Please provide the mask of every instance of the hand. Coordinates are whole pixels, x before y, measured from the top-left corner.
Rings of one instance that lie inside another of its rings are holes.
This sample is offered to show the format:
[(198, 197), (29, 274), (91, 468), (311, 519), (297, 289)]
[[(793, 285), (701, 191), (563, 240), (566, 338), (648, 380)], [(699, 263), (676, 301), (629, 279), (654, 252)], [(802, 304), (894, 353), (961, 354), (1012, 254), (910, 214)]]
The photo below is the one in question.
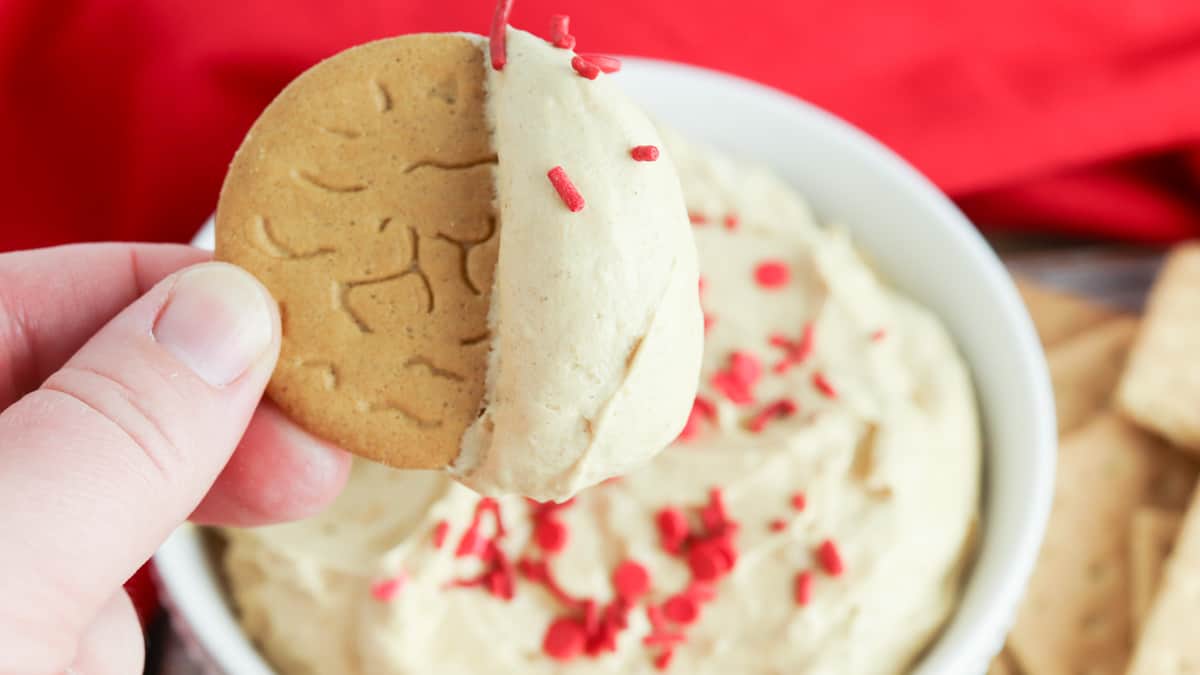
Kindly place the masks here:
[(280, 321), (276, 304), (254, 278), (234, 266), (208, 262), (209, 254), (183, 246), (110, 244), (75, 246), (0, 255), (0, 674), (75, 673), (82, 675), (130, 675), (141, 672), (143, 640), (132, 605), (120, 586), (186, 518), (207, 523), (252, 525), (305, 517), (332, 500), (348, 475), (349, 456), (304, 433), (261, 397), (280, 351)]

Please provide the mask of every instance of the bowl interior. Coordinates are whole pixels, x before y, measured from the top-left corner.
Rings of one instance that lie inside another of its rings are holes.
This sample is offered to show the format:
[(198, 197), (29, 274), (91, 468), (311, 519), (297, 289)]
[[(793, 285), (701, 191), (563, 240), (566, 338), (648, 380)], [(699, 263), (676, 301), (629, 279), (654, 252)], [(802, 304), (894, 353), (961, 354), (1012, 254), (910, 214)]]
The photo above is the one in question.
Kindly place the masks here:
[[(913, 672), (919, 675), (981, 673), (1002, 642), (1034, 562), (1048, 515), (1052, 492), (1056, 432), (1052, 397), (1044, 359), (1030, 320), (1006, 271), (974, 228), (949, 201), (911, 167), (863, 133), (827, 113), (784, 94), (745, 80), (679, 64), (630, 58), (620, 74), (624, 89), (653, 115), (689, 137), (771, 166), (810, 200), (821, 221), (846, 225), (889, 282), (931, 308), (945, 321), (973, 370), (982, 414), (986, 451), (981, 547), (956, 616)], [(227, 672), (237, 675), (263, 675), (271, 671), (243, 637), (222, 597), (195, 529), (186, 526), (173, 535), (156, 556), (160, 577), (173, 604), (190, 626), (194, 638)], [(212, 247), (211, 223), (197, 236), (196, 245)]]

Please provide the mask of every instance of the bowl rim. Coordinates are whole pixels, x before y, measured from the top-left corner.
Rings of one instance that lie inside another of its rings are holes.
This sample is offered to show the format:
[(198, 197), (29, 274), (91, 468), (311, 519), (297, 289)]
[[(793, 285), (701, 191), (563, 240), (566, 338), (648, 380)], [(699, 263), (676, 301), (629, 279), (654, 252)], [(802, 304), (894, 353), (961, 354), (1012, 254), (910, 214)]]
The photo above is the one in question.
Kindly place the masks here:
[[(1032, 414), (1028, 422), (1034, 445), (1030, 452), (1035, 459), (1026, 475), (1029, 499), (1005, 508), (1020, 511), (1018, 519), (1023, 525), (1006, 549), (992, 552), (993, 557), (1005, 556), (1006, 566), (990, 579), (976, 580), (986, 552), (982, 550), (992, 518), (987, 507), (991, 456), (988, 431), (983, 427), (985, 445), (982, 481), (980, 549), (966, 574), (958, 605), (942, 631), (913, 668), (914, 675), (945, 675), (983, 671), (1002, 645), (1036, 560), (1050, 514), (1053, 493), (1057, 436), (1053, 394), (1044, 354), (1031, 320), (1007, 270), (974, 225), (926, 177), (878, 140), (833, 114), (785, 92), (741, 77), (702, 67), (643, 57), (621, 57), (625, 70), (643, 77), (700, 79), (760, 104), (787, 108), (787, 114), (821, 134), (839, 137), (847, 152), (858, 154), (861, 160), (899, 184), (936, 217), (940, 236), (951, 237), (992, 293), (998, 325), (1008, 328), (1007, 345)], [(230, 675), (268, 675), (274, 672), (238, 626), (224, 598), (195, 583), (196, 575), (209, 574), (197, 528), (186, 524), (173, 533), (155, 555), (159, 585), (169, 610), (182, 618), (185, 641)], [(967, 594), (985, 582), (989, 583), (974, 621), (964, 627), (959, 625)], [(211, 218), (192, 243), (211, 247)], [(977, 397), (983, 396), (977, 382)]]

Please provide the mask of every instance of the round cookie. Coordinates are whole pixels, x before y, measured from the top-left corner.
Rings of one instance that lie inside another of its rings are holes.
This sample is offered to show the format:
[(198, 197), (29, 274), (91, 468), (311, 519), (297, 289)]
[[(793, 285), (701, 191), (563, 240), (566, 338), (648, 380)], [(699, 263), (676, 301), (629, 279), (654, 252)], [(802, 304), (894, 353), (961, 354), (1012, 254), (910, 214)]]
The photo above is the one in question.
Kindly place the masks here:
[(485, 55), (480, 40), (460, 35), (424, 34), (387, 39), (350, 49), (317, 65), (292, 82), (263, 112), (238, 150), (225, 181), (217, 212), (217, 258), (239, 265), (256, 275), (278, 300), (283, 322), (282, 354), (267, 393), (289, 415), (308, 430), (359, 455), (401, 468), (442, 468), (457, 456), (463, 431), (478, 417), (488, 364), (488, 314), (499, 241), (493, 191), (495, 158), (485, 113)]

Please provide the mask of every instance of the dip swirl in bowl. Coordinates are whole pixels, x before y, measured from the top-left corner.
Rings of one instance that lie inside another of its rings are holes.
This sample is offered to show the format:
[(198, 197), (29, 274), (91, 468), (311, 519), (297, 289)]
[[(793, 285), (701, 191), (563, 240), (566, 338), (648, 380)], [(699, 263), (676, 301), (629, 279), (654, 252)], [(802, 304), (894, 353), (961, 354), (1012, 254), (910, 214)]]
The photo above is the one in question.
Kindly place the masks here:
[(486, 500), (443, 475), (399, 471), (358, 463), (345, 493), (330, 510), (305, 522), (230, 532), (225, 564), (244, 627), (282, 673), (569, 673), (712, 672), (897, 673), (907, 670), (954, 610), (972, 553), (979, 506), (981, 439), (970, 375), (947, 332), (931, 313), (882, 284), (841, 230), (818, 225), (801, 197), (771, 173), (668, 136), (667, 149), (678, 169), (695, 226), (708, 328), (700, 393), (681, 440), (632, 474), (585, 491), (567, 506), (536, 504), (519, 498)]

